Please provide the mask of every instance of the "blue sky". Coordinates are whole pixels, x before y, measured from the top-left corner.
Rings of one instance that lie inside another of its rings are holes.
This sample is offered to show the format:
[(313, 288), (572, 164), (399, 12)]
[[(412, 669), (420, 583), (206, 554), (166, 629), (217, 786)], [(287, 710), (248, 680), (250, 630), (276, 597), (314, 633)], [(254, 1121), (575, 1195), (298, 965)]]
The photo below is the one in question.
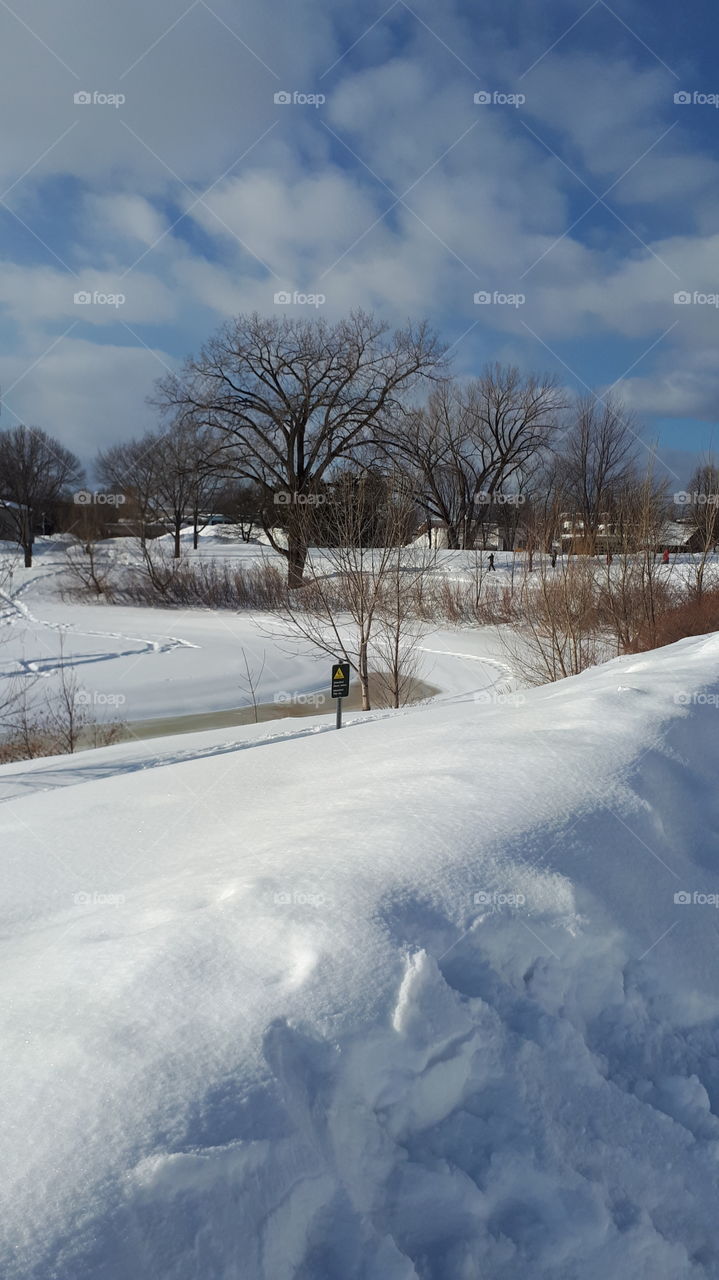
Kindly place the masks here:
[(551, 369), (569, 389), (617, 390), (636, 415), (645, 442), (657, 441), (668, 475), (684, 482), (695, 455), (717, 443), (719, 300), (719, 73), (712, 64), (718, 21), (710, 4), (585, 3), (371, 4), (230, 2), (66, 0), (1, 1), (2, 117), (11, 123), (0, 152), (0, 380), (3, 396), (1, 426), (24, 420), (42, 426), (89, 459), (98, 445), (139, 433), (153, 423), (145, 402), (155, 379), (198, 345), (222, 321), (240, 310), (314, 314), (309, 302), (275, 303), (275, 293), (323, 296), (316, 310), (331, 320), (355, 306), (375, 309), (393, 323), (427, 316), (451, 346), (457, 374), (470, 377), (489, 359), (511, 360), (528, 369)]

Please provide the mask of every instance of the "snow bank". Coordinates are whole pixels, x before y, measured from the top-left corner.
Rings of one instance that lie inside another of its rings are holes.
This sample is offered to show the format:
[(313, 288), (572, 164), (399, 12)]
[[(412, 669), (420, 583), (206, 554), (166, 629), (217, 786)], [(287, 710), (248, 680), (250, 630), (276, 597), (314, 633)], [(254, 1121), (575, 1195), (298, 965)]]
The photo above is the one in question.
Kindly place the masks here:
[(710, 636), (611, 664), (528, 696), (522, 705), (442, 704), (302, 738), (246, 741), (223, 753), (123, 773), (117, 748), (56, 764), (68, 784), (46, 793), (48, 761), (25, 767), (25, 794), (3, 805), (2, 1117), (5, 1128), (0, 1271), (11, 1280), (229, 1280), (430, 1280), (706, 1277), (719, 1275), (714, 1227), (719, 1151), (719, 914), (716, 909), (718, 639)]

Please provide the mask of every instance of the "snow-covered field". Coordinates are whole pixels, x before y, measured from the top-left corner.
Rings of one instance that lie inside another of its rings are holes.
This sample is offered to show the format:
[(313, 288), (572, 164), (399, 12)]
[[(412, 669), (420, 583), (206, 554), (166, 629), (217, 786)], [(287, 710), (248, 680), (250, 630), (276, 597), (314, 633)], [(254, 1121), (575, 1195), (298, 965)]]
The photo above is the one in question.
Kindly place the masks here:
[[(325, 716), (123, 745), (0, 768), (2, 874), (0, 1275), (9, 1280), (302, 1280), (685, 1280), (719, 1276), (715, 1219), (719, 1181), (718, 636), (704, 637), (606, 665), (518, 698), (494, 698), (512, 679), (470, 630), (425, 638), (427, 672), (444, 694), (426, 706), (354, 716), (338, 736)], [(234, 642), (202, 611), (167, 612), (119, 611), (53, 601), (40, 556), (36, 575), (7, 606), (6, 625), (42, 655), (42, 639), (60, 623), (99, 681), (137, 680), (155, 712), (185, 698), (206, 667), (205, 700), (228, 685)]]
[[(32, 570), (22, 570), (15, 552), (12, 587), (0, 596), (0, 675), (26, 671), (40, 676), (34, 696), (43, 695), (45, 682), (53, 686), (62, 661), (73, 666), (81, 690), (98, 721), (120, 717), (129, 722), (223, 710), (248, 704), (244, 658), (257, 681), (256, 694), (259, 703), (327, 691), (330, 660), (283, 630), (276, 617), (258, 612), (238, 613), (227, 610), (139, 608), (62, 599), (61, 588), (67, 585), (65, 546), (61, 539), (39, 541)], [(430, 632), (422, 640), (419, 676), (427, 683), (452, 694), (511, 687), (509, 666), (495, 635), (487, 631)], [(249, 565), (261, 559), (280, 561), (271, 551), (208, 534), (199, 547), (202, 558), (225, 559)]]

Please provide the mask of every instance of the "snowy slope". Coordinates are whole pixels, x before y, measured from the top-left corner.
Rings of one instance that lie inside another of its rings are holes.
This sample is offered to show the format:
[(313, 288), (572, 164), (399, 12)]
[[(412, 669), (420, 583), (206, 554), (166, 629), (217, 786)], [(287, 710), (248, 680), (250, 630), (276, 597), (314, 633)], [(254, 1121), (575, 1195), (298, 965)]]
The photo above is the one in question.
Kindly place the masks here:
[(527, 695), (524, 704), (446, 703), (354, 723), (342, 732), (275, 738), (233, 730), (199, 743), (143, 743), (58, 761), (50, 783), (47, 761), (6, 768), (15, 796), (0, 808), (3, 857), (1, 1048), (3, 1148), (0, 1273), (9, 1280), (335, 1280), (428, 1280), (706, 1277), (719, 1275), (719, 1248), (713, 1228), (719, 1168), (719, 915), (710, 897), (717, 893), (719, 638), (710, 636), (611, 664)]

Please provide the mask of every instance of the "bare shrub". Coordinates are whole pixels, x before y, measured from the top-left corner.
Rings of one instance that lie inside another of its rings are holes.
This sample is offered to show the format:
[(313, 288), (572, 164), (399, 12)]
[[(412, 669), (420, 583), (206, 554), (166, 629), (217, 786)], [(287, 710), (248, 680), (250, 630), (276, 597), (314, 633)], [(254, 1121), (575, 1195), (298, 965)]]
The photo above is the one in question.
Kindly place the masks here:
[(518, 625), (513, 633), (501, 632), (502, 643), (511, 655), (514, 668), (530, 685), (555, 681), (578, 673), (602, 660), (606, 655), (606, 638), (603, 634), (597, 603), (597, 589), (591, 562), (584, 560), (569, 562), (559, 573), (552, 574), (543, 562), (537, 575), (526, 580), (521, 590)]
[(70, 583), (70, 594), (112, 597), (112, 591), (110, 575), (113, 564), (113, 558), (107, 546), (101, 544), (94, 533), (89, 532), (87, 536), (73, 541), (66, 550), (67, 564), (66, 572)]
[(646, 627), (640, 630), (633, 647), (633, 651), (640, 652), (659, 646), (667, 645), (691, 636), (697, 636), (719, 631), (719, 589), (714, 588), (710, 590), (703, 588), (698, 591), (692, 588), (686, 597), (661, 613), (654, 628)]
[(165, 550), (151, 549), (146, 545), (142, 566), (131, 572), (122, 587), (114, 590), (114, 599), (145, 606), (194, 607), (221, 609), (255, 609), (276, 610), (284, 604), (287, 592), (285, 577), (274, 564), (262, 563), (246, 566), (225, 560), (177, 560)]

